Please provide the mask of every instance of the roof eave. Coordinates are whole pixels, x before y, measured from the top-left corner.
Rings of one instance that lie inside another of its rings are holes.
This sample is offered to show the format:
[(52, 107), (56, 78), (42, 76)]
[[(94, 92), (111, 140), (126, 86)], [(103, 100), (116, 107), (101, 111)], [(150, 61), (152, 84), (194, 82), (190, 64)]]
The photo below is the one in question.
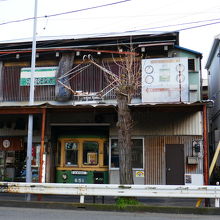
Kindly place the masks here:
[(214, 41), (212, 45), (211, 50), (208, 57), (205, 67), (205, 69), (209, 69), (210, 66), (215, 53), (220, 40), (218, 36), (214, 39)]

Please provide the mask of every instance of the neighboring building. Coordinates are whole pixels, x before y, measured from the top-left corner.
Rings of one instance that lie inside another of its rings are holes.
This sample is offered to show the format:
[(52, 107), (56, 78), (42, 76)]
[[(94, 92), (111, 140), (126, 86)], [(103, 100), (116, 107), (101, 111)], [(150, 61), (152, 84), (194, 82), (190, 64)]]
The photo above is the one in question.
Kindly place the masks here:
[[(220, 87), (220, 35), (217, 35), (214, 40), (205, 68), (207, 69), (208, 73), (208, 88), (209, 98), (212, 103), (212, 105), (209, 111), (210, 131), (210, 146), (211, 154), (213, 155), (218, 144), (220, 140)], [(220, 159), (218, 159), (216, 164), (217, 166), (215, 171), (214, 178), (218, 178), (218, 182), (219, 181), (220, 175)], [(212, 181), (215, 182), (215, 180)]]
[[(29, 86), (31, 47), (31, 42), (7, 42), (0, 44), (0, 134), (1, 180), (21, 181), (24, 177), (25, 169), (24, 169), (27, 145), (27, 126), (28, 114), (34, 114), (33, 153), (33, 171), (36, 178), (40, 165), (42, 168), (42, 157), (46, 162), (46, 182), (75, 183), (119, 183), (119, 166), (117, 142), (117, 108), (114, 89), (110, 89), (103, 72), (97, 67), (83, 59), (90, 54), (101, 64), (116, 72), (118, 67), (114, 61), (120, 61), (128, 50), (131, 40), (135, 48), (142, 67), (142, 87), (133, 99), (130, 105), (134, 119), (134, 127), (132, 132), (133, 146), (133, 152), (132, 156), (134, 179), (135, 184), (200, 184), (207, 183), (208, 171), (206, 115), (206, 105), (201, 102), (201, 54), (179, 46), (179, 34), (175, 32), (164, 34), (151, 34), (126, 36), (92, 37), (88, 36), (81, 38), (74, 37), (58, 39), (42, 40), (37, 42), (35, 102), (33, 106), (29, 106)], [(73, 94), (68, 90), (67, 86), (71, 87)], [(61, 77), (69, 71), (69, 76)]]
[(208, 79), (203, 79), (202, 82), (202, 100), (208, 100), (209, 96), (208, 98)]

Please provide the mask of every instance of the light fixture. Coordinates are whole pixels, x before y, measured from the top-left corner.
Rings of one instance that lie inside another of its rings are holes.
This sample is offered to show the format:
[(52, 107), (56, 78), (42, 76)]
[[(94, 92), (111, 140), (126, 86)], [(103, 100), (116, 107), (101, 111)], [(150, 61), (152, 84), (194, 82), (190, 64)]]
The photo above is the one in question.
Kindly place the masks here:
[(168, 49), (168, 45), (165, 45), (164, 48), (165, 51), (169, 50)]
[(119, 48), (119, 52), (123, 52), (123, 49), (121, 48)]
[(59, 57), (59, 52), (56, 52), (55, 56), (58, 57)]
[(101, 52), (99, 51), (96, 53), (99, 55), (101, 55)]
[(145, 47), (141, 47), (141, 52), (145, 52)]
[(76, 51), (76, 56), (80, 56), (80, 51)]
[(16, 59), (19, 59), (20, 58), (20, 54), (16, 54)]
[(39, 53), (36, 53), (36, 58), (39, 58)]

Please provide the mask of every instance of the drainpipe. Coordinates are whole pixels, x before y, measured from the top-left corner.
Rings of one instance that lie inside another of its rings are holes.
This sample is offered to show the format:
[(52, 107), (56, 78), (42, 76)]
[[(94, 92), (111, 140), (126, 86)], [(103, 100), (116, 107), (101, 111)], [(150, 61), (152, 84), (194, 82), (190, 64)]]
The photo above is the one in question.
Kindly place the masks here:
[(204, 185), (209, 185), (209, 172), (208, 155), (208, 143), (207, 139), (208, 135), (207, 128), (207, 107), (205, 103), (203, 106), (203, 136), (204, 156), (203, 166), (204, 180)]
[[(207, 122), (207, 106), (205, 103), (203, 106), (203, 137), (204, 157), (203, 165), (204, 181), (204, 185), (209, 185), (209, 171), (208, 154), (208, 144), (207, 137), (208, 139)], [(205, 199), (205, 207), (209, 207), (210, 205), (210, 199)]]

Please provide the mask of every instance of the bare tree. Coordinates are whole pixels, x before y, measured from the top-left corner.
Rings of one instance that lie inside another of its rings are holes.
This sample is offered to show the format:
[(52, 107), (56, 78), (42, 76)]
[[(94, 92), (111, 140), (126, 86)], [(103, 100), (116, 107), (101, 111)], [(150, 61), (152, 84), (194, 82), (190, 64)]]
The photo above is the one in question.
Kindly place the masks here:
[(120, 184), (133, 184), (132, 161), (132, 152), (131, 148), (132, 144), (131, 137), (131, 132), (133, 125), (132, 115), (129, 106), (133, 97), (140, 87), (141, 81), (140, 58), (138, 58), (134, 48), (130, 45), (129, 52), (122, 55), (120, 55), (120, 59), (116, 61), (114, 57), (113, 58), (114, 63), (118, 65), (118, 72), (113, 72), (103, 64), (101, 65), (96, 62), (89, 56), (89, 61), (101, 69), (105, 73), (108, 85), (114, 88), (116, 95), (117, 102), (118, 108), (118, 120), (117, 124), (118, 130), (118, 137), (119, 157), (120, 179)]
[[(100, 64), (93, 59), (91, 55), (85, 56), (84, 55), (83, 62), (85, 62), (85, 58), (89, 59), (87, 61), (101, 69), (105, 75), (107, 83), (107, 88), (115, 91), (117, 101), (118, 111), (118, 120), (117, 124), (118, 130), (118, 139), (119, 157), (120, 179), (120, 184), (133, 184), (132, 161), (132, 152), (131, 148), (132, 144), (131, 137), (131, 132), (133, 125), (132, 115), (129, 106), (131, 102), (133, 97), (140, 87), (141, 83), (141, 72), (140, 59), (131, 44), (127, 52), (117, 53), (120, 56), (116, 59), (113, 55), (112, 58), (113, 62), (118, 66), (117, 71), (112, 71), (109, 65), (104, 63)], [(67, 77), (71, 74), (71, 70), (74, 74), (74, 69), (68, 70), (68, 72), (58, 79), (58, 81), (64, 88), (70, 90), (73, 94), (77, 94), (62, 80)]]

